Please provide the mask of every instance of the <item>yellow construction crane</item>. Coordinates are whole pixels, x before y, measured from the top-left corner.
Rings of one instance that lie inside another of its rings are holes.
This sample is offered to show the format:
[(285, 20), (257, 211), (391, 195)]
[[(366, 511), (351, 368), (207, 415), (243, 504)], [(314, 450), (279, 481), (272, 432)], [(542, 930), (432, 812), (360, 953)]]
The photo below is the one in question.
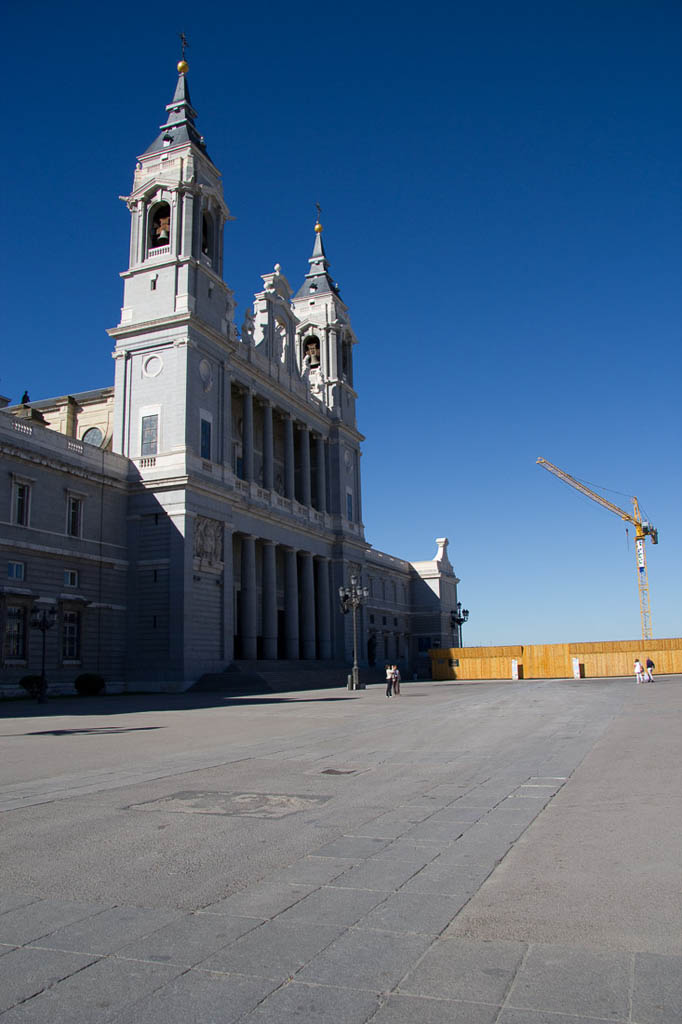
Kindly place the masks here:
[(632, 496), (633, 515), (623, 510), (540, 456), (536, 462), (557, 477), (619, 517), (635, 526), (635, 554), (643, 640), (652, 639), (652, 632), (649, 591), (645, 544), (645, 537), (649, 536), (654, 544), (658, 544), (658, 532), (650, 522), (642, 519), (637, 498)]

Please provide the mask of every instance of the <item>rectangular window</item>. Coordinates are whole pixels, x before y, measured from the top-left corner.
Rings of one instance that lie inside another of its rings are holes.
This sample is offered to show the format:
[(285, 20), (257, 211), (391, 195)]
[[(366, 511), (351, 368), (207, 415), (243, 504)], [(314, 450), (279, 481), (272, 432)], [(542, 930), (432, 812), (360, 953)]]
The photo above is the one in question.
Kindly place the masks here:
[(211, 422), (203, 418), (201, 420), (200, 446), (201, 458), (210, 461), (211, 459)]
[(26, 656), (26, 609), (21, 606), (8, 605), (6, 611), (5, 631), (3, 649), (5, 659), (12, 659), (25, 660)]
[(80, 537), (82, 534), (82, 514), (83, 504), (82, 499), (69, 495), (67, 501), (67, 534), (74, 537)]
[(141, 423), (141, 456), (153, 456), (157, 454), (158, 446), (158, 414), (142, 416)]
[(353, 495), (349, 492), (347, 492), (347, 518), (349, 521), (353, 521)]
[(7, 572), (8, 579), (19, 581), (23, 581), (25, 578), (25, 563), (21, 562), (10, 561), (8, 564), (8, 574)]
[(64, 611), (62, 621), (62, 656), (63, 660), (80, 660), (80, 623), (81, 613), (78, 611)]
[(14, 490), (14, 522), (18, 525), (25, 526), (29, 526), (30, 498), (30, 485), (21, 483), (15, 483)]
[(68, 569), (64, 571), (64, 576), (63, 580), (64, 586), (69, 587), (78, 587), (78, 571), (76, 570)]

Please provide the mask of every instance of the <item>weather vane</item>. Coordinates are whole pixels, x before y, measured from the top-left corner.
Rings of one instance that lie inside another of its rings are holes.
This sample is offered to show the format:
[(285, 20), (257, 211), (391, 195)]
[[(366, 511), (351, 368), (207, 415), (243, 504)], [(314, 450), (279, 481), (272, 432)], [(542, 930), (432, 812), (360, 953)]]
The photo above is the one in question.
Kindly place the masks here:
[(318, 201), (315, 204), (317, 212), (317, 223), (320, 223), (321, 207), (321, 206)]
[(183, 30), (179, 35), (181, 41), (182, 49), (182, 60), (185, 61), (185, 53), (186, 49), (189, 45), (186, 35)]

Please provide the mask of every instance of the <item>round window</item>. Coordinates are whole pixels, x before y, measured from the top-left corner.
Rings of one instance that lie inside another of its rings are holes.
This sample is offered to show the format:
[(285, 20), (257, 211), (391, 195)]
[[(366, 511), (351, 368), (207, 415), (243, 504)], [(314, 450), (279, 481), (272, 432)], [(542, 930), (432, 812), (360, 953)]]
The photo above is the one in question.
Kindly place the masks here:
[(103, 438), (103, 434), (100, 428), (96, 427), (90, 427), (84, 434), (82, 438), (82, 442), (98, 447), (101, 445)]

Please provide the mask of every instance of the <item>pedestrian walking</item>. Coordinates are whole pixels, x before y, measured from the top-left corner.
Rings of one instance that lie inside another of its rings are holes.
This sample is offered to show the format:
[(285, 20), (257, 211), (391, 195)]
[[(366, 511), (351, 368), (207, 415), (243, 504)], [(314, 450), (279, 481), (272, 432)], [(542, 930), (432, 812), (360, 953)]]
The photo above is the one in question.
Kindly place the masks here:
[(394, 695), (400, 695), (400, 691), (401, 675), (397, 665), (394, 665), (393, 668), (392, 680), (393, 684), (393, 691)]
[(386, 697), (389, 698), (391, 697), (393, 684), (393, 666), (388, 664), (385, 666), (386, 676)]
[(634, 663), (634, 671), (636, 678), (637, 685), (644, 682), (644, 668), (638, 656)]
[(647, 682), (654, 683), (653, 674), (653, 669), (656, 667), (653, 661), (649, 656), (646, 661), (646, 668)]

